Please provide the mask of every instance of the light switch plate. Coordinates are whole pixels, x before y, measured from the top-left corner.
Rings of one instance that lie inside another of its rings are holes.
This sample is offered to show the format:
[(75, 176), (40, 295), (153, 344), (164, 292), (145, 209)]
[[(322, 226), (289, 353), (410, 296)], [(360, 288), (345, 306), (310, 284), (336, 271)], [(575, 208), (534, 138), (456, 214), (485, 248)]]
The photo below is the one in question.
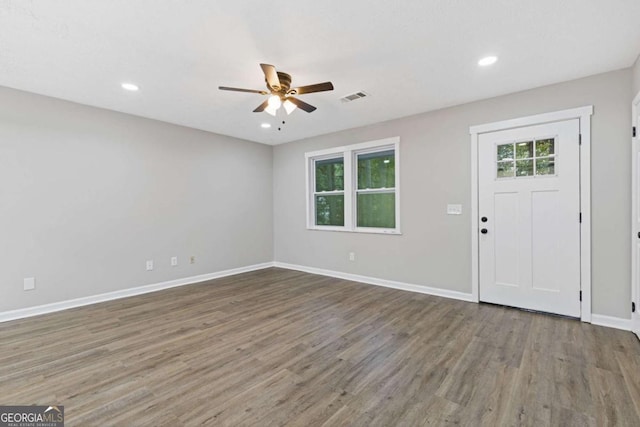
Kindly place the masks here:
[(460, 204), (448, 204), (447, 207), (447, 214), (450, 215), (461, 215), (462, 213), (462, 205)]

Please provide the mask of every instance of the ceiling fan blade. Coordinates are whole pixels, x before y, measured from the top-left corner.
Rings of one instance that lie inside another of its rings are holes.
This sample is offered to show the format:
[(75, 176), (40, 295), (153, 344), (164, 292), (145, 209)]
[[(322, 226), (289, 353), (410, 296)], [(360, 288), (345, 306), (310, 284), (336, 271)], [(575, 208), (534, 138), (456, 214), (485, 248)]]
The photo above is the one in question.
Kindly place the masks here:
[(281, 86), (275, 67), (273, 65), (265, 64), (260, 64), (264, 74), (267, 82), (270, 88), (271, 88), (275, 91), (279, 91)]
[(304, 86), (292, 89), (290, 92), (298, 95), (326, 91), (330, 91), (334, 89), (332, 82), (326, 82), (322, 83)]
[(256, 93), (264, 95), (268, 94), (268, 92), (261, 90), (246, 89), (229, 87), (219, 86), (219, 90), (233, 91), (242, 92), (252, 93)]
[(254, 108), (253, 112), (261, 112), (265, 110), (268, 106), (269, 99), (268, 101), (268, 99), (261, 104), (255, 109)]
[(316, 110), (316, 107), (315, 107), (296, 98), (292, 97), (288, 97), (285, 99), (291, 102), (299, 108), (309, 113), (310, 113)]

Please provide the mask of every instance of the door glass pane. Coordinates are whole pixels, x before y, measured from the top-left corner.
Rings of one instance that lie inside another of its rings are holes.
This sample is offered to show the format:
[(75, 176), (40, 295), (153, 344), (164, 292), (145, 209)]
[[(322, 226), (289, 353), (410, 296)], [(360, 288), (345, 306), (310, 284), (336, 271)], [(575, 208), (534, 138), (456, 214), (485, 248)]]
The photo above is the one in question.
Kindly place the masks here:
[(536, 157), (544, 157), (549, 156), (554, 154), (554, 138), (546, 139), (536, 141)]
[(360, 154), (357, 157), (358, 189), (368, 189), (391, 188), (395, 187), (395, 150), (388, 150), (380, 152)]
[(533, 141), (528, 141), (524, 142), (519, 142), (515, 144), (516, 146), (516, 158), (519, 159), (528, 158), (532, 158), (533, 156)]
[(532, 176), (533, 174), (533, 160), (520, 160), (516, 161), (516, 176), (520, 177), (521, 176)]
[(320, 160), (315, 162), (316, 192), (329, 191), (340, 191), (344, 190), (344, 162), (343, 158), (337, 158), (335, 159)]
[(514, 175), (514, 162), (512, 161), (505, 161), (501, 162), (497, 162), (497, 177), (500, 178), (509, 177), (513, 177)]
[(536, 175), (555, 175), (555, 158), (546, 158), (544, 159), (536, 159)]
[(395, 193), (372, 193), (367, 194), (357, 194), (357, 227), (395, 228)]
[(316, 225), (321, 225), (344, 226), (344, 197), (343, 193), (338, 195), (316, 195), (315, 199), (316, 219)]
[(507, 160), (513, 160), (514, 156), (514, 151), (513, 144), (510, 143), (508, 144), (497, 145), (497, 159), (498, 161)]

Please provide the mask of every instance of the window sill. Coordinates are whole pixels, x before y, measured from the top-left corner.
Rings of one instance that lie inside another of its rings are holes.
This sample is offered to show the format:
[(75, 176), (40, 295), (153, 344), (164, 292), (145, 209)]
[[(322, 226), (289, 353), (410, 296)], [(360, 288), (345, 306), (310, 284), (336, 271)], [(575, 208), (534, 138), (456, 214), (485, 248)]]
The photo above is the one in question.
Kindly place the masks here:
[(349, 229), (342, 227), (333, 227), (329, 226), (325, 227), (312, 226), (308, 226), (307, 229), (314, 231), (326, 231), (341, 232), (354, 233), (373, 234), (396, 235), (402, 235), (402, 232), (400, 230), (392, 229), (375, 229), (363, 228)]

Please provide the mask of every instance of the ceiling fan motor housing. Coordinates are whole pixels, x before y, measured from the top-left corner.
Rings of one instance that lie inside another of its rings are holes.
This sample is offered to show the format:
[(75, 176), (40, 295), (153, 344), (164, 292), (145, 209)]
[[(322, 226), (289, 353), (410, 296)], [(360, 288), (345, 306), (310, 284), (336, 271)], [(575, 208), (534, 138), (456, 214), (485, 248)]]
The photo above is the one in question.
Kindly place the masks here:
[[(232, 91), (250, 93), (256, 93), (262, 95), (272, 95), (269, 99), (265, 101), (252, 111), (259, 113), (265, 111), (272, 115), (280, 106), (275, 98), (277, 96), (290, 114), (296, 107), (308, 113), (314, 112), (317, 108), (293, 96), (298, 95), (334, 90), (332, 82), (325, 82), (293, 88), (291, 88), (292, 79), (290, 74), (282, 72), (278, 72), (273, 65), (261, 63), (260, 66), (265, 76), (265, 80), (268, 91), (221, 86), (218, 86), (220, 90)], [(271, 110), (266, 109), (271, 106)]]
[[(275, 94), (286, 95), (289, 90), (291, 86), (291, 82), (292, 80), (291, 75), (283, 72), (277, 72), (277, 75), (280, 82), (280, 86), (277, 90), (275, 87), (271, 87), (265, 78), (267, 88)], [(294, 92), (290, 94), (295, 94)]]

